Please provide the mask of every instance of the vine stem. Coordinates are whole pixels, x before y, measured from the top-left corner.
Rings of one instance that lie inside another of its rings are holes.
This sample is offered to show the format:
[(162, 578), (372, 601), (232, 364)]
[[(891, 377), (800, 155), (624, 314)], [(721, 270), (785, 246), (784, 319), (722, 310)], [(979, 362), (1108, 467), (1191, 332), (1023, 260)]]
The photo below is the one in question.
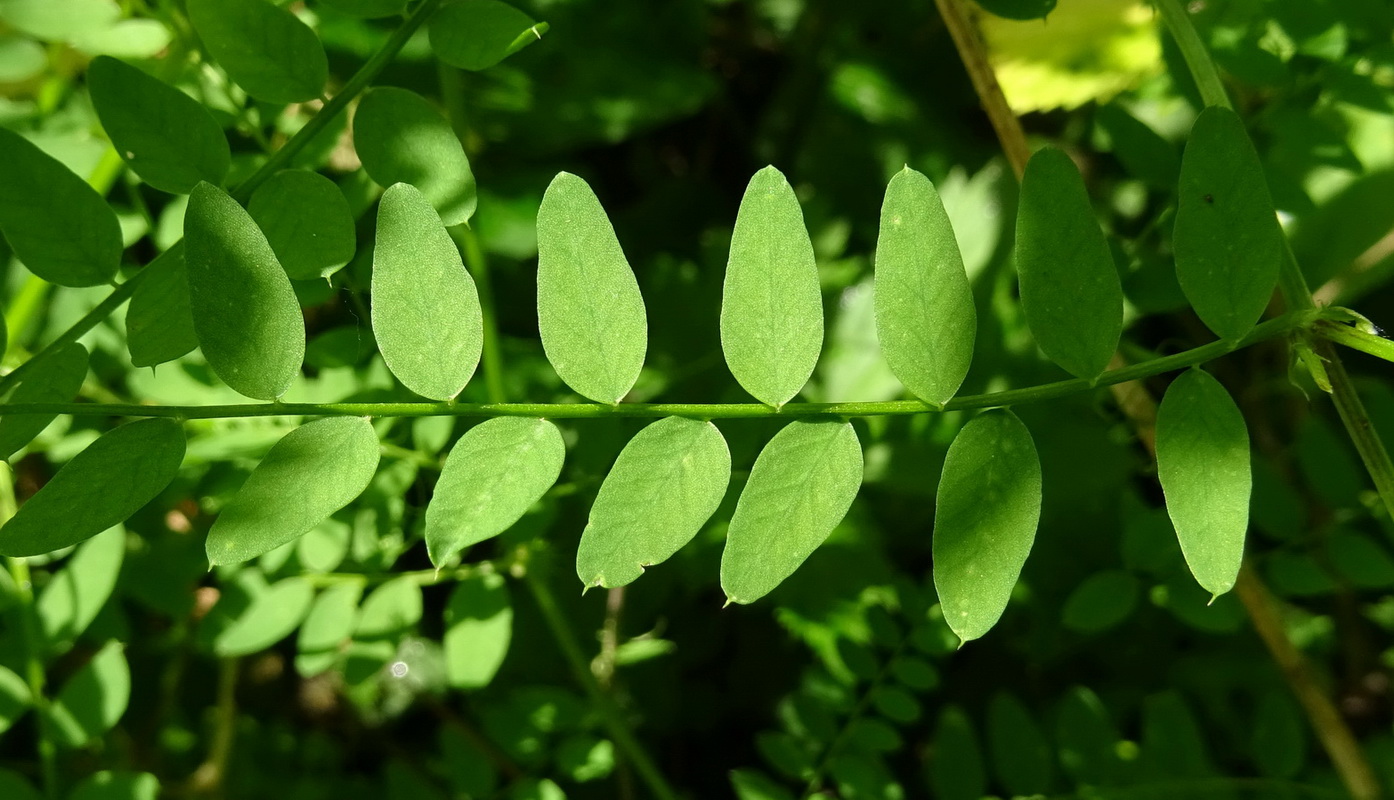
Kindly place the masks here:
[[(320, 110), (255, 172), (231, 191), (233, 198), (244, 203), (256, 189), (283, 167), (298, 153), (361, 93), (391, 61), (443, 0), (423, 0), (371, 57)], [(0, 396), (13, 388), (33, 364), (53, 351), (75, 341), (109, 316), (132, 296), (148, 273), (143, 269), (115, 288), (109, 296), (28, 360), (0, 379)]]
[(1056, 399), (1194, 366), (1227, 355), (1235, 350), (1306, 329), (1319, 320), (1344, 318), (1339, 310), (1309, 309), (1275, 318), (1258, 325), (1238, 343), (1217, 341), (1175, 354), (1110, 370), (1091, 381), (1076, 378), (1041, 385), (985, 394), (960, 396), (941, 406), (912, 401), (813, 403), (793, 403), (777, 408), (760, 404), (668, 403), (664, 404), (630, 403), (613, 405), (594, 403), (469, 403), (429, 402), (369, 403), (260, 403), (196, 406), (78, 403), (28, 403), (3, 405), (6, 414), (64, 414), (83, 416), (169, 417), (183, 420), (250, 417), (309, 416), (421, 417), (426, 416), (487, 417), (514, 416), (560, 419), (685, 417), (702, 419), (803, 418), (828, 415), (846, 417), (900, 416), (939, 412), (1003, 407)]

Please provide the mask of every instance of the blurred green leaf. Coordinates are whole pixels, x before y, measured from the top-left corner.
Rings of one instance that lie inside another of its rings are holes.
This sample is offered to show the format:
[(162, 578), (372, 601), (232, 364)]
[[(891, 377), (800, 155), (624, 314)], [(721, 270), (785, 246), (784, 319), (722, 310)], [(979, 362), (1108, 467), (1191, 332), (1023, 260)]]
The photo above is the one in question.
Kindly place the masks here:
[(443, 639), (448, 681), (451, 686), (466, 689), (477, 689), (488, 685), (493, 679), (508, 652), (512, 636), (513, 611), (505, 578), (496, 574), (484, 574), (461, 579), (452, 593), (445, 611), (445, 633)]
[(126, 553), (126, 532), (123, 526), (116, 525), (83, 543), (37, 596), (34, 608), (46, 649), (53, 657), (67, 652), (76, 640), (92, 623), (107, 602), (116, 586)]
[(155, 775), (145, 772), (102, 771), (89, 776), (75, 786), (68, 796), (68, 800), (155, 800), (160, 791), (160, 782)]
[(392, 87), (378, 87), (365, 94), (353, 117), (353, 139), (355, 148), (367, 174), (380, 186), (389, 187), (397, 183), (412, 184), (428, 198), (447, 227), (466, 223), (475, 213), (477, 198), (475, 178), (460, 142), (450, 125), (426, 99), (408, 90)]
[(114, 641), (105, 645), (96, 655), (65, 683), (51, 702), (47, 721), (59, 745), (71, 748), (81, 747), (109, 731), (125, 713), (130, 698), (131, 676), (122, 644)]
[(1016, 696), (1006, 692), (997, 692), (989, 703), (987, 723), (988, 747), (996, 776), (1001, 785), (1012, 795), (1027, 796), (1043, 794), (1049, 791), (1053, 772), (1053, 752), (1041, 729), (1029, 711)]
[(290, 11), (265, 0), (187, 0), (188, 16), (204, 45), (233, 81), (253, 97), (268, 103), (284, 104), (312, 100), (322, 97), (328, 75), (328, 62), (323, 48), (314, 32)]
[(933, 736), (933, 756), (929, 772), (930, 785), (939, 800), (978, 800), (985, 794), (987, 779), (982, 753), (973, 725), (965, 713), (956, 706), (949, 706), (940, 714)]
[(362, 594), (362, 586), (356, 581), (329, 586), (315, 598), (300, 628), (297, 640), (295, 666), (301, 676), (307, 678), (323, 673), (334, 666), (342, 657), (342, 651), (356, 628), (359, 601)]
[(294, 631), (306, 617), (315, 595), (310, 583), (301, 577), (290, 577), (275, 583), (254, 599), (251, 606), (231, 625), (220, 632), (213, 643), (214, 652), (221, 658), (233, 658), (248, 655), (267, 649)]

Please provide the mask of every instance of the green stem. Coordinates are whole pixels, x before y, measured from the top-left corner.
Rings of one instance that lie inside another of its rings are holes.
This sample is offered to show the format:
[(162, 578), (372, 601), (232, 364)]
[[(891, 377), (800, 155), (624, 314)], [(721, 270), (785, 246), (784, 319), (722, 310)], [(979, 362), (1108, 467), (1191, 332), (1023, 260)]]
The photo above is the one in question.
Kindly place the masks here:
[(823, 777), (832, 761), (850, 735), (854, 725), (864, 714), (871, 704), (875, 693), (886, 680), (895, 661), (901, 654), (909, 641), (908, 633), (902, 639), (874, 677), (849, 715), (815, 766), (813, 774), (807, 782), (803, 796), (804, 800), (811, 800), (822, 787)]
[(1323, 309), (1292, 313), (1263, 322), (1239, 343), (1218, 341), (1172, 355), (1107, 371), (1092, 382), (1076, 378), (1036, 386), (991, 393), (956, 397), (940, 407), (918, 401), (791, 403), (778, 409), (762, 404), (665, 403), (661, 404), (636, 403), (613, 405), (594, 403), (463, 403), (439, 402), (357, 403), (267, 403), (197, 406), (166, 406), (127, 404), (35, 403), (2, 405), (7, 414), (65, 414), (85, 416), (168, 417), (180, 419), (199, 419), (290, 416), (420, 417), (425, 416), (484, 417), (510, 416), (560, 419), (685, 417), (703, 419), (783, 418), (788, 419), (831, 415), (845, 417), (902, 416), (937, 412), (1004, 407), (1056, 399), (1091, 391), (1098, 387), (1133, 381), (1194, 366), (1227, 355), (1235, 350), (1309, 327), (1318, 320), (1341, 317), (1341, 311)]
[(637, 739), (613, 700), (602, 690), (590, 668), (570, 625), (542, 576), (530, 570), (524, 578), (544, 618), (577, 681), (582, 685), (596, 709), (601, 712), (604, 723), (612, 738), (649, 789), (654, 800), (677, 800), (677, 795)]
[(1187, 13), (1178, 0), (1153, 0), (1166, 26), (1177, 44), (1200, 93), (1203, 102), (1208, 106), (1233, 107), (1222, 82), (1217, 68)]

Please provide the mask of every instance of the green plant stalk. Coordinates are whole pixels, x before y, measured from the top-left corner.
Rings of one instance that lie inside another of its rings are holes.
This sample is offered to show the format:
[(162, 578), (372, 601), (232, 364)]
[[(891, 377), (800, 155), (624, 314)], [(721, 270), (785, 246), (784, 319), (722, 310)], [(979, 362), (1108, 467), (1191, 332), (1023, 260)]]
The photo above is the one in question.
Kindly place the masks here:
[(1074, 379), (992, 393), (956, 397), (941, 407), (918, 401), (791, 403), (777, 409), (760, 403), (717, 404), (703, 403), (633, 403), (613, 405), (594, 403), (464, 403), (442, 402), (358, 403), (260, 403), (196, 406), (167, 406), (128, 404), (49, 403), (0, 404), (7, 414), (36, 413), (90, 416), (168, 417), (182, 420), (282, 416), (422, 417), (427, 416), (484, 417), (508, 416), (559, 419), (688, 417), (700, 419), (799, 418), (830, 415), (848, 417), (899, 416), (949, 411), (996, 408), (1057, 399), (1091, 391), (1098, 387), (1134, 381), (1208, 362), (1242, 348), (1306, 329), (1318, 320), (1339, 318), (1341, 312), (1314, 309), (1285, 315), (1264, 322), (1238, 343), (1218, 341), (1175, 354), (1107, 371), (1093, 381)]
[(637, 739), (612, 698), (602, 690), (590, 668), (570, 625), (542, 576), (530, 570), (524, 578), (544, 618), (576, 679), (583, 687), (595, 708), (601, 713), (603, 721), (610, 735), (656, 800), (677, 800), (677, 795)]
[(896, 659), (901, 655), (909, 641), (908, 631), (864, 691), (857, 704), (853, 709), (816, 764), (813, 773), (807, 782), (802, 796), (804, 800), (810, 800), (821, 790), (824, 776), (833, 759), (844, 744), (854, 725), (865, 713), (872, 703), (873, 696), (887, 678)]
[[(244, 203), (256, 189), (284, 166), (299, 152), (361, 93), (391, 61), (416, 31), (440, 4), (442, 0), (422, 0), (382, 46), (315, 115), (280, 148), (269, 157), (256, 172), (232, 190), (232, 196)], [(0, 396), (12, 389), (35, 361), (56, 349), (75, 341), (106, 318), (130, 298), (147, 273), (141, 270), (115, 288), (109, 296), (26, 362), (0, 379)]]

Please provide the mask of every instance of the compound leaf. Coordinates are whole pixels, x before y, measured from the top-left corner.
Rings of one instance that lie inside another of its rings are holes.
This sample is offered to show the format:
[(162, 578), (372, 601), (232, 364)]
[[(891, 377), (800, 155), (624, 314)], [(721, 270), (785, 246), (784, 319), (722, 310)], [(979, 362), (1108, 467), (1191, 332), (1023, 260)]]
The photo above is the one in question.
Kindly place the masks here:
[(124, 246), (116, 215), (101, 196), (81, 178), (19, 134), (0, 127), (0, 215), (0, 229), (16, 255), (32, 273), (51, 283), (75, 288), (109, 283), (115, 276)]
[(875, 259), (875, 324), (880, 347), (893, 373), (916, 397), (933, 404), (941, 404), (953, 397), (966, 376), (972, 358), (977, 322), (972, 292), (951, 223), (933, 184), (923, 175), (907, 167), (890, 180), (883, 203)]
[(428, 23), (429, 42), (433, 51), (442, 62), (463, 69), (478, 71), (493, 66), (529, 44), (540, 39), (547, 29), (546, 23), (538, 25), (523, 12), (508, 4), (494, 0), (460, 0), (445, 5), (432, 16)]
[(187, 0), (188, 16), (204, 45), (233, 81), (254, 98), (268, 103), (285, 104), (317, 99), (322, 95), (328, 75), (328, 61), (323, 47), (315, 33), (290, 11), (263, 0)]
[(139, 367), (155, 366), (178, 358), (198, 347), (199, 343), (195, 330), (184, 256), (184, 245), (181, 241), (160, 255), (144, 268), (149, 273), (135, 289), (126, 314), (127, 341), (133, 365)]
[(1249, 438), (1244, 418), (1227, 391), (1214, 377), (1195, 367), (1175, 379), (1168, 388), (1157, 412), (1156, 443), (1158, 473), (1168, 510), (1188, 566), (1200, 585), (1215, 596), (1232, 589), (1241, 564), (1248, 522), (1252, 481)]
[(443, 639), (448, 685), (465, 689), (482, 688), (491, 682), (507, 654), (511, 639), (513, 612), (507, 585), (503, 576), (492, 573), (472, 576), (460, 581), (452, 593), (445, 611), (446, 630)]
[(116, 58), (100, 56), (91, 62), (86, 76), (93, 105), (104, 129), (121, 157), (142, 180), (159, 190), (179, 194), (188, 193), (200, 180), (219, 185), (227, 173), (230, 163), (230, 147), (221, 127), (204, 106), (181, 91)]
[(561, 433), (553, 423), (539, 419), (499, 417), (474, 426), (455, 444), (446, 459), (425, 516), (427, 547), (432, 563), (439, 567), (461, 549), (495, 536), (512, 526), (558, 480), (566, 451)]
[(778, 408), (798, 394), (814, 370), (822, 346), (824, 329), (821, 294), (813, 250), (797, 197), (781, 172), (770, 165), (753, 175), (741, 202), (733, 232), (724, 284), (720, 324), (722, 347), (729, 369), (743, 388), (762, 403)]
[(463, 265), (459, 252), (427, 198), (413, 186), (399, 182), (385, 192), (379, 205), (371, 284), (371, 317), (374, 334), (384, 359), (393, 374), (411, 391), (434, 400), (449, 400), (459, 394), (474, 373), (480, 357), (483, 334), (481, 308), (475, 284)]
[(581, 395), (601, 403), (616, 403), (632, 388), (642, 368), (647, 346), (647, 321), (643, 299), (636, 280), (603, 207), (589, 185), (579, 177), (562, 171), (554, 178), (545, 193), (537, 217), (538, 255), (538, 324), (545, 353), (562, 380)]
[(477, 206), (476, 182), (460, 141), (451, 126), (426, 99), (410, 91), (394, 87), (379, 87), (368, 92), (360, 103), (353, 119), (354, 144), (366, 173), (379, 185), (387, 187), (397, 183), (408, 183), (418, 188), (430, 201), (447, 227), (467, 223)]
[(642, 574), (645, 567), (663, 562), (691, 540), (721, 504), (730, 479), (731, 464), (728, 447), (719, 430), (709, 422), (669, 416), (646, 427), (625, 446), (600, 488), (577, 551), (577, 574), (586, 587), (601, 586), (609, 588), (630, 583)]
[(1068, 155), (1054, 148), (1045, 148), (1032, 155), (1023, 177), (1017, 223), (1017, 265), (1022, 306), (1033, 335), (1044, 354), (1071, 374), (1091, 381), (1105, 370), (1117, 347), (1123, 322), (1123, 297), (1121, 282), (1105, 238), (1094, 213), (1080, 173)]
[(71, 748), (80, 747), (101, 736), (113, 727), (125, 712), (130, 698), (130, 672), (122, 644), (113, 640), (104, 646), (88, 663), (68, 680), (50, 706), (47, 721), (59, 744)]
[[(70, 403), (78, 393), (88, 372), (89, 354), (81, 344), (72, 343), (41, 357), (28, 372), (9, 398), (8, 403)], [(0, 417), (0, 458), (7, 459), (28, 444), (52, 422), (56, 414), (7, 414)]]
[(937, 495), (932, 548), (934, 581), (947, 623), (963, 642), (978, 638), (986, 633), (1002, 615), (1034, 540), (1041, 507), (1041, 468), (1032, 438), (1026, 426), (1010, 411), (998, 410), (984, 413), (964, 426), (947, 451)]
[(1222, 339), (1242, 339), (1259, 319), (1271, 299), (1284, 253), (1283, 237), (1265, 179), (1263, 167), (1239, 117), (1230, 109), (1210, 106), (1201, 113), (1194, 124), (1182, 158), (1173, 241), (1177, 275), (1181, 288), (1202, 321)]
[(185, 454), (185, 439), (179, 424), (169, 419), (147, 419), (121, 425), (100, 437), (65, 465), (0, 529), (0, 554), (11, 556), (36, 556), (84, 541), (122, 522), (152, 500), (173, 480)]
[(249, 397), (272, 401), (285, 393), (299, 374), (305, 351), (305, 325), (293, 287), (262, 232), (247, 212), (225, 192), (207, 183), (201, 183), (192, 191), (184, 223), (186, 272), (195, 332), (211, 368), (229, 387)]
[(254, 598), (251, 605), (231, 624), (219, 632), (213, 643), (214, 653), (221, 657), (230, 658), (248, 655), (268, 648), (287, 636), (304, 620), (314, 598), (314, 589), (308, 581), (300, 577), (290, 577), (280, 581), (267, 588)]
[(379, 462), (379, 447), (376, 433), (366, 418), (340, 417), (312, 421), (287, 434), (272, 448), (220, 514), (207, 535), (206, 550), (210, 565), (231, 564), (249, 560), (302, 536), (359, 496), (370, 483)]
[(248, 204), (247, 211), (263, 232), (290, 279), (309, 280), (327, 277), (352, 259), (357, 248), (354, 218), (347, 200), (337, 185), (323, 175), (305, 170), (293, 169), (278, 172), (256, 189)]
[(825, 539), (846, 514), (862, 482), (863, 461), (859, 440), (850, 423), (831, 421), (794, 421), (777, 433), (758, 455), (730, 522), (721, 567), (721, 583), (730, 603), (751, 603), (768, 593), (794, 572)]

